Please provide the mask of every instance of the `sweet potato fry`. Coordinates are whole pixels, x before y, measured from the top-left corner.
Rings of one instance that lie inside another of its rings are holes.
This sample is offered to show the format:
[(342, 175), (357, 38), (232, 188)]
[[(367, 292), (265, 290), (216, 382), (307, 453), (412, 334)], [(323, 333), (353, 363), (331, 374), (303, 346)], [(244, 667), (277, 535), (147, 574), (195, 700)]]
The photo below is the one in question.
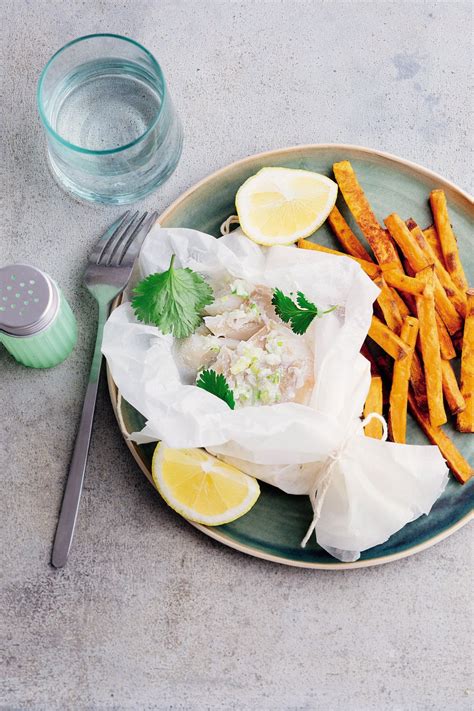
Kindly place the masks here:
[(424, 284), (416, 279), (408, 276), (396, 270), (382, 268), (383, 278), (387, 284), (401, 291), (417, 296), (421, 295), (424, 290)]
[(411, 413), (418, 422), (421, 428), (432, 443), (438, 446), (443, 456), (446, 460), (452, 472), (459, 482), (463, 484), (467, 482), (473, 475), (474, 471), (468, 462), (467, 462), (451, 440), (444, 431), (437, 427), (433, 427), (428, 416), (423, 413), (418, 407), (412, 392), (409, 393), (408, 399)]
[[(431, 260), (432, 259), (435, 266), (436, 273), (441, 285), (445, 291), (447, 296), (460, 316), (464, 319), (466, 315), (466, 311), (467, 301), (465, 293), (456, 286), (452, 280), (437, 252), (433, 248), (426, 236), (428, 230), (422, 231), (413, 219), (410, 219), (405, 222), (421, 248)], [(435, 228), (430, 228), (436, 234)]]
[(418, 329), (418, 320), (413, 317), (407, 317), (403, 324), (401, 332), (401, 339), (409, 346), (410, 350), (407, 357), (394, 363), (393, 376), (389, 402), (389, 419), (388, 417), (389, 430), (392, 441), (405, 444), (406, 438), (407, 402), (412, 360), (417, 339)]
[(434, 225), (432, 225), (423, 230), (424, 236), (431, 249), (443, 266), (445, 268), (444, 258), (441, 247), (438, 234)]
[(409, 307), (410, 303), (411, 295), (405, 293), (405, 301), (399, 294), (396, 289), (389, 287), (391, 290), (393, 299), (397, 305), (399, 311), (402, 318), (404, 318), (409, 315), (411, 312)]
[[(456, 357), (456, 351), (450, 336), (439, 314), (436, 311), (436, 321), (438, 329), (438, 334), (440, 342), (441, 355), (444, 359), (449, 360)], [(407, 294), (407, 299), (410, 298), (410, 306), (411, 314), (415, 316), (417, 315), (416, 300), (411, 294)], [(406, 259), (404, 259), (404, 267), (407, 274), (413, 277), (416, 277), (416, 272), (410, 265)], [(415, 390), (417, 397), (417, 401), (420, 407), (422, 407), (422, 403), (419, 398), (419, 393)], [(418, 335), (418, 348), (421, 353), (420, 337)], [(416, 367), (416, 354), (415, 354), (413, 367)], [(382, 268), (382, 274), (386, 274), (384, 268)], [(459, 333), (455, 335), (458, 337)]]
[(410, 382), (417, 405), (420, 411), (428, 415), (428, 407), (426, 387), (426, 381), (424, 372), (420, 358), (416, 350), (413, 354), (411, 367)]
[[(404, 296), (406, 300), (409, 307), (409, 315), (417, 316), (416, 301), (416, 297), (410, 294), (405, 293)], [(416, 279), (416, 271), (412, 268), (404, 256), (402, 260), (406, 275)]]
[[(426, 239), (424, 233), (411, 217), (406, 223), (412, 235), (423, 252), (428, 256), (429, 260), (433, 262), (438, 279), (452, 305), (461, 317), (464, 319), (466, 314), (467, 299), (465, 293), (456, 286), (451, 277)], [(460, 320), (461, 325), (463, 320)]]
[(373, 316), (368, 334), (379, 346), (395, 360), (400, 360), (406, 358), (410, 350), (408, 346), (387, 326), (380, 321), (376, 316)]
[[(438, 333), (442, 358), (449, 360), (456, 357), (456, 352), (453, 343), (444, 323), (438, 313), (436, 311), (436, 321), (438, 329)], [(416, 273), (405, 259), (404, 264), (406, 273), (414, 277)], [(415, 302), (411, 307), (411, 312), (414, 316), (417, 314), (416, 307), (416, 299)], [(460, 334), (459, 332), (456, 336), (457, 338)], [(419, 345), (419, 349), (421, 352), (421, 348)], [(413, 298), (410, 294), (410, 298), (413, 299)]]
[(363, 245), (353, 232), (336, 206), (335, 205), (328, 217), (328, 222), (331, 227), (333, 232), (343, 248), (348, 254), (368, 261), (372, 261), (371, 257)]
[[(391, 235), (400, 248), (412, 268), (415, 272), (419, 272), (429, 266), (434, 264), (434, 259), (427, 254), (420, 246), (415, 238), (401, 218), (394, 213), (385, 218), (385, 223)], [(436, 274), (434, 283), (436, 306), (450, 334), (452, 335), (458, 332), (462, 327), (462, 320), (453, 305), (448, 298), (439, 280)]]
[(460, 432), (474, 432), (474, 289), (467, 290), (468, 309), (464, 327), (463, 344), (461, 358), (461, 392), (464, 398), (466, 406), (463, 412), (459, 413), (457, 419), (457, 427)]
[(437, 273), (435, 271), (434, 278), (434, 282), (436, 309), (444, 323), (450, 335), (454, 335), (462, 331), (463, 325), (463, 319), (459, 314), (454, 306), (453, 302), (449, 298), (439, 280)]
[(349, 161), (341, 161), (333, 165), (334, 175), (348, 207), (373, 251), (377, 260), (380, 264), (388, 262), (395, 262), (398, 268), (402, 269), (401, 262), (393, 242), (378, 222), (360, 185)]
[(436, 311), (436, 321), (440, 346), (441, 355), (443, 359), (447, 360), (451, 360), (456, 357), (456, 351), (451, 338), (449, 334), (443, 321)]
[[(425, 376), (419, 356), (415, 351), (412, 357), (413, 358), (411, 368), (410, 383), (416, 404), (420, 412), (428, 416)], [(369, 360), (374, 363), (374, 367), (391, 383), (393, 375), (393, 365), (394, 361), (383, 351), (374, 352), (373, 348), (367, 348), (371, 357)], [(375, 371), (371, 374), (380, 374)]]
[(388, 327), (397, 334), (400, 334), (403, 322), (396, 300), (394, 298), (394, 291), (388, 288), (383, 277), (380, 276), (373, 279), (374, 283), (378, 286), (381, 291), (377, 298), (377, 302), (381, 310)]
[(446, 293), (447, 296), (452, 303), (457, 312), (463, 321), (465, 319), (467, 310), (467, 303), (465, 295), (450, 279), (448, 272), (442, 266), (439, 261), (435, 262), (435, 267), (440, 266), (440, 269), (436, 268), (436, 272), (439, 280)]
[(359, 263), (365, 272), (373, 279), (380, 275), (380, 267), (376, 264), (370, 261), (349, 255), (344, 253), (310, 241), (307, 239), (299, 239), (297, 245), (300, 248), (318, 251), (337, 256), (345, 257), (354, 260)]
[(446, 197), (444, 191), (440, 189), (435, 189), (430, 194), (430, 202), (436, 229), (438, 234), (447, 271), (449, 272), (455, 284), (462, 290), (468, 290), (468, 285), (458, 251), (457, 241), (450, 223), (447, 207)]
[[(367, 417), (370, 413), (375, 412), (381, 415), (383, 411), (383, 397), (382, 378), (379, 376), (372, 376), (369, 390), (364, 407), (364, 417)], [(366, 436), (378, 439), (381, 439), (383, 432), (382, 423), (378, 420), (374, 418), (365, 426), (364, 431)]]
[(429, 415), (431, 424), (436, 428), (447, 421), (443, 400), (441, 356), (438, 333), (436, 324), (434, 294), (434, 278), (433, 269), (430, 267), (417, 273), (417, 277), (425, 281), (425, 290), (423, 295), (416, 299), (421, 346), (426, 381)]
[(465, 410), (466, 404), (458, 385), (455, 374), (450, 362), (447, 360), (442, 359), (442, 368), (443, 390), (444, 396), (449, 409), (452, 414), (457, 414)]

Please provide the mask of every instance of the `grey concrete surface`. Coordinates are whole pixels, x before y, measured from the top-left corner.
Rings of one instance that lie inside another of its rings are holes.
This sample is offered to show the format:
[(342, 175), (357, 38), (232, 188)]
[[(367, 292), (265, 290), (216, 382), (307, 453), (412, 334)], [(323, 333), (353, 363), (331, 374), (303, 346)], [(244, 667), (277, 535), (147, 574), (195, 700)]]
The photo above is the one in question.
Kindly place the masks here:
[(246, 557), (212, 542), (185, 524), (163, 505), (136, 467), (116, 427), (105, 386), (101, 388), (86, 485), (69, 566), (58, 572), (49, 567), (50, 550), (86, 378), (95, 322), (94, 304), (80, 285), (87, 250), (119, 210), (78, 203), (61, 192), (48, 173), (35, 104), (35, 87), (39, 71), (53, 52), (74, 36), (106, 30), (132, 36), (156, 53), (163, 66), (185, 127), (186, 141), (179, 168), (167, 184), (143, 204), (161, 210), (198, 179), (235, 159), (266, 149), (311, 142), (348, 142), (389, 151), (426, 165), (469, 189), (472, 178), (468, 91), (472, 20), (469, 2), (176, 1), (112, 0), (0, 0), (2, 36), (1, 81), (1, 263), (25, 259), (45, 269), (61, 283), (79, 319), (79, 346), (68, 361), (50, 372), (23, 369), (0, 352), (1, 430), (1, 640), (0, 709), (59, 711), (179, 709), (414, 711), (440, 709), (466, 711), (473, 707), (472, 655), (473, 611), (472, 592), (473, 537), (468, 527), (426, 552), (387, 566), (339, 573), (317, 572), (287, 568)]

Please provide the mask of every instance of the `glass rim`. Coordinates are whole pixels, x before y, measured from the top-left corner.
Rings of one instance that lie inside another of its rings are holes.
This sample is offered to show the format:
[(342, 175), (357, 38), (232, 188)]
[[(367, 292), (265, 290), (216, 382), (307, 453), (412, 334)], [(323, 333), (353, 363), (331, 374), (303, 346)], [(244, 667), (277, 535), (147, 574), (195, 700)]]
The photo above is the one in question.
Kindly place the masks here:
[[(36, 94), (38, 110), (42, 124), (49, 133), (64, 146), (77, 152), (90, 155), (104, 155), (118, 153), (134, 146), (144, 139), (153, 129), (156, 125), (161, 115), (167, 92), (166, 82), (160, 65), (151, 52), (138, 42), (130, 38), (120, 35), (112, 33), (92, 33), (74, 39), (64, 45), (52, 55), (44, 67), (39, 77)], [(127, 42), (137, 47), (149, 57), (156, 70), (163, 87), (163, 98), (157, 113), (153, 120), (143, 133), (131, 142), (122, 145), (115, 148), (98, 150), (89, 149), (79, 146), (68, 141), (59, 134), (51, 125), (47, 118), (43, 108), (41, 95), (46, 74), (53, 61), (62, 53), (71, 46), (85, 40), (99, 38), (102, 37), (109, 37)]]

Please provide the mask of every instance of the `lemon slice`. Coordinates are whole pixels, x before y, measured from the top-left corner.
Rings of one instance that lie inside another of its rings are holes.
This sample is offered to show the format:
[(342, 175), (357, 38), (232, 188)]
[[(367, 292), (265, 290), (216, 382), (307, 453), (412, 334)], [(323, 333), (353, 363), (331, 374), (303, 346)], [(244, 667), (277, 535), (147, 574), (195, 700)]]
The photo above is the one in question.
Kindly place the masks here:
[(242, 230), (250, 239), (265, 246), (284, 245), (291, 244), (302, 238), (308, 237), (320, 227), (335, 204), (338, 188), (335, 182), (323, 175), (305, 170), (271, 167), (262, 169), (243, 184), (236, 193), (236, 208)]
[(153, 480), (158, 490), (170, 507), (189, 520), (210, 526), (215, 526), (231, 522), (248, 512), (259, 498), (260, 490), (257, 480), (243, 473), (233, 466), (222, 462), (202, 449), (171, 449), (161, 442), (156, 447), (152, 462), (152, 472)]

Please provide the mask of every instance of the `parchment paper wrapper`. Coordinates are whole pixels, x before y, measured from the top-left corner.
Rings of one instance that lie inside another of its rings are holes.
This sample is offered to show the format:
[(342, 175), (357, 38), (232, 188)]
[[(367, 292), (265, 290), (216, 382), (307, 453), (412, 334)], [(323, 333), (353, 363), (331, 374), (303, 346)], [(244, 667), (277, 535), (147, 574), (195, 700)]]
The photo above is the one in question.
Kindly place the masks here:
[(300, 290), (322, 309), (338, 304), (337, 310), (313, 321), (305, 336), (313, 346), (315, 383), (308, 406), (290, 403), (231, 410), (221, 399), (187, 382), (177, 359), (175, 341), (157, 328), (137, 322), (128, 301), (112, 313), (105, 327), (103, 350), (116, 383), (124, 398), (147, 418), (146, 427), (131, 437), (136, 443), (163, 440), (171, 447), (204, 447), (221, 458), (236, 463), (240, 469), (293, 495), (314, 493), (332, 461), (316, 528), (317, 543), (341, 560), (357, 560), (361, 551), (379, 544), (410, 521), (429, 510), (446, 485), (448, 469), (437, 447), (392, 444), (364, 437), (359, 421), (370, 383), (370, 367), (359, 351), (370, 326), (373, 302), (379, 290), (356, 263), (348, 258), (289, 247), (260, 248), (239, 232), (217, 239), (197, 231), (186, 229), (162, 229), (156, 226), (149, 234), (141, 250), (139, 265), (142, 277), (168, 268), (172, 253), (176, 255), (175, 267), (189, 267), (212, 281), (230, 277), (281, 289), (286, 293)]

